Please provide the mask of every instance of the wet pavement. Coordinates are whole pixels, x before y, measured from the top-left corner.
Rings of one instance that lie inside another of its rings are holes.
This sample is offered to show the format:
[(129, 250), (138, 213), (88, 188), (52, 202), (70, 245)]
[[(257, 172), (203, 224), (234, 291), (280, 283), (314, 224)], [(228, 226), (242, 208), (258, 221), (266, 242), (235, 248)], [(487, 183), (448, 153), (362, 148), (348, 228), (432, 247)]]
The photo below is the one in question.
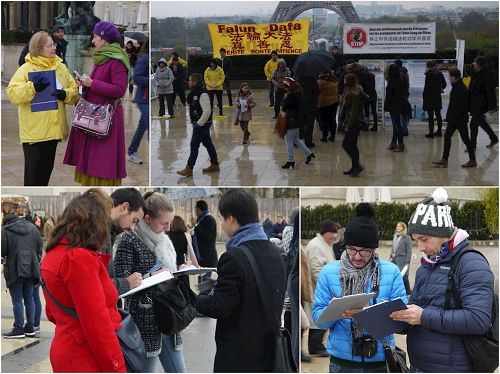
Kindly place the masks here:
[[(350, 168), (350, 159), (340, 146), (344, 135), (338, 133), (335, 142), (323, 143), (319, 141), (321, 134), (317, 125), (314, 132), (316, 147), (312, 149), (316, 156), (310, 165), (304, 164), (305, 155), (295, 147), (296, 168), (284, 170), (280, 166), (286, 162), (286, 145), (274, 132), (273, 108), (268, 108), (267, 90), (255, 90), (254, 95), (257, 103), (249, 130), (252, 134), (247, 145), (242, 145), (242, 132), (239, 126), (233, 126), (236, 108), (224, 105), (224, 118), (213, 120), (212, 136), (218, 155), (221, 172), (203, 174), (201, 169), (209, 165), (209, 158), (205, 148), (201, 146), (193, 177), (184, 178), (176, 174), (177, 170), (184, 168), (189, 155), (189, 146), (192, 129), (186, 118), (186, 109), (177, 100), (174, 119), (160, 119), (153, 117), (151, 124), (151, 181), (153, 186), (325, 186), (343, 186), (350, 185), (375, 186), (380, 185), (403, 186), (465, 185), (478, 186), (498, 185), (499, 172), (498, 155), (498, 146), (488, 150), (489, 139), (483, 130), (479, 129), (477, 156), (478, 168), (463, 169), (460, 165), (468, 161), (468, 156), (458, 134), (453, 137), (448, 169), (433, 167), (431, 161), (440, 159), (445, 138), (425, 139), (428, 128), (426, 123), (411, 124), (409, 129), (410, 135), (404, 139), (407, 150), (403, 153), (395, 153), (386, 149), (392, 137), (392, 126), (389, 122), (377, 132), (362, 132), (358, 141), (364, 171), (356, 179), (345, 175), (341, 172)], [(498, 134), (498, 112), (488, 120)], [(152, 116), (158, 116), (158, 101), (152, 100)]]
[[(5, 186), (23, 186), (24, 166), (24, 159), (22, 147), (19, 141), (19, 131), (18, 108), (10, 103), (5, 91), (7, 85), (2, 82), (2, 98), (1, 105), (2, 109), (1, 118), (1, 131), (2, 165), (1, 169), (2, 183)], [(146, 132), (140, 144), (138, 152), (139, 157), (145, 162), (140, 165), (126, 161), (127, 178), (122, 180), (123, 186), (145, 186), (149, 185), (149, 148), (148, 135)], [(56, 155), (55, 163), (49, 184), (49, 186), (80, 186), (74, 180), (74, 176), (75, 166), (63, 165), (63, 160), (67, 142), (63, 142), (58, 145)], [(127, 93), (123, 100), (125, 123), (126, 149), (129, 144), (137, 126), (140, 115), (139, 111), (136, 105), (130, 101)], [(67, 106), (67, 113), (68, 125), (73, 114), (74, 106)]]

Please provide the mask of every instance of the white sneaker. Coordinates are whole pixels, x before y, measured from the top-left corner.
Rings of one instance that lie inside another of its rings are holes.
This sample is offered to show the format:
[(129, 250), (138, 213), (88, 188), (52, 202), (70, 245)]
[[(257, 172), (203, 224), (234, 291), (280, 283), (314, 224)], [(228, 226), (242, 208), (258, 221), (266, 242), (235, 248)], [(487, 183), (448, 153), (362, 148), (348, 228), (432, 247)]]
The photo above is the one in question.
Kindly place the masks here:
[(136, 153), (133, 154), (128, 156), (127, 159), (129, 161), (136, 164), (143, 164), (143, 160), (142, 160), (138, 157)]

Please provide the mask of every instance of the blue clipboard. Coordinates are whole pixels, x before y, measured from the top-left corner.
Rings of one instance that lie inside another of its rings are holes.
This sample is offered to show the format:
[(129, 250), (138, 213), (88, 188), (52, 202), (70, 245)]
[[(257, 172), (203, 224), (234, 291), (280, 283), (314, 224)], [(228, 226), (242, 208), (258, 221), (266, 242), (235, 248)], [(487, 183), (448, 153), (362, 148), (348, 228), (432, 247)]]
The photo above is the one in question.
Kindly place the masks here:
[(38, 112), (54, 110), (58, 110), (58, 102), (57, 98), (51, 95), (57, 90), (56, 83), (56, 77), (55, 70), (49, 70), (47, 71), (37, 71), (28, 73), (28, 79), (31, 81), (36, 82), (41, 79), (45, 82), (49, 82), (50, 85), (40, 92), (36, 92), (34, 98), (31, 102), (31, 112)]

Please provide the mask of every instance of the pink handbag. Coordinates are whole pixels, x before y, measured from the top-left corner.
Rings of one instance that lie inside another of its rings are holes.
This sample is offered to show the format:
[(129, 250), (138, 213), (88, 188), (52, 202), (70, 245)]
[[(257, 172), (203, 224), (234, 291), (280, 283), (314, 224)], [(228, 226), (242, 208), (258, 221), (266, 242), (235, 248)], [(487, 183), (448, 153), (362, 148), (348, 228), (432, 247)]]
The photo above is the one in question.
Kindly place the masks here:
[(71, 123), (74, 128), (85, 133), (90, 136), (98, 138), (106, 138), (109, 134), (113, 118), (115, 107), (110, 104), (94, 104), (87, 101), (83, 98), (80, 98), (75, 107), (74, 114)]

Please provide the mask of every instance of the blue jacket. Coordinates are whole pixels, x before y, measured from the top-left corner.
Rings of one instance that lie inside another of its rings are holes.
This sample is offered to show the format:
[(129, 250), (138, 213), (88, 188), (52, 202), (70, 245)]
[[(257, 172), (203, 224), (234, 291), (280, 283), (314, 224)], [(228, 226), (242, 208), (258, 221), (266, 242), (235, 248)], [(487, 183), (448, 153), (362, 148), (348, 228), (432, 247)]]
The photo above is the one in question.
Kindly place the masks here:
[[(329, 354), (337, 358), (351, 361), (362, 362), (361, 356), (352, 356), (352, 340), (350, 328), (351, 323), (351, 319), (340, 319), (320, 324), (316, 323), (320, 317), (332, 298), (333, 293), (338, 296), (343, 295), (340, 279), (340, 261), (335, 261), (324, 266), (320, 272), (314, 296), (313, 309), (313, 319), (317, 326), (324, 329), (329, 328), (330, 332), (328, 337), (327, 350)], [(407, 304), (406, 293), (400, 271), (396, 265), (388, 261), (379, 259), (380, 263), (380, 280), (379, 295), (376, 299), (377, 303), (388, 300), (393, 300), (399, 297)], [(391, 335), (377, 341), (377, 352), (374, 357), (364, 359), (365, 362), (380, 362), (385, 361), (385, 357), (383, 347), (384, 342), (389, 344), (393, 347), (395, 346), (394, 337), (395, 336)], [(372, 299), (369, 304), (374, 304)], [(367, 291), (371, 292), (371, 286)]]
[(481, 255), (474, 253), (467, 253), (461, 258), (456, 270), (455, 280), (460, 292), (463, 309), (453, 310), (443, 310), (451, 258), (462, 250), (469, 248), (469, 242), (465, 240), (454, 248), (451, 256), (440, 261), (428, 270), (422, 266), (417, 270), (415, 283), (410, 303), (418, 305), (424, 309), (421, 318), (421, 326), (411, 326), (408, 331), (407, 344), (410, 361), (412, 365), (426, 372), (474, 372), (473, 367), (467, 355), (462, 341), (461, 334), (479, 335), (485, 333), (489, 327), (493, 292), (494, 276), (489, 266)]
[(141, 104), (149, 104), (149, 85), (150, 79), (149, 70), (149, 66), (148, 53), (143, 53), (145, 54), (140, 55), (135, 65), (133, 75), (133, 79), (137, 87), (135, 98), (136, 103)]

